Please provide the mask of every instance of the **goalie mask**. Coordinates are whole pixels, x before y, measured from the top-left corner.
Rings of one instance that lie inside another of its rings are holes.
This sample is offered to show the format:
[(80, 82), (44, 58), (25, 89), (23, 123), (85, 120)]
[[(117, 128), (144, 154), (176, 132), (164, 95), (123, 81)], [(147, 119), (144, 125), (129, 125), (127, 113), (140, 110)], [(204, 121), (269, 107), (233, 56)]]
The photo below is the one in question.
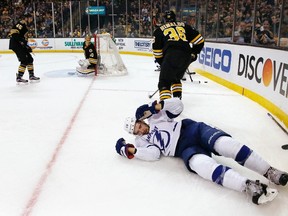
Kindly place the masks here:
[(175, 11), (165, 11), (165, 13), (164, 17), (166, 22), (175, 22), (176, 20), (176, 16), (174, 12)]
[(125, 119), (124, 128), (128, 133), (133, 134), (136, 121), (136, 118), (134, 117), (128, 117)]

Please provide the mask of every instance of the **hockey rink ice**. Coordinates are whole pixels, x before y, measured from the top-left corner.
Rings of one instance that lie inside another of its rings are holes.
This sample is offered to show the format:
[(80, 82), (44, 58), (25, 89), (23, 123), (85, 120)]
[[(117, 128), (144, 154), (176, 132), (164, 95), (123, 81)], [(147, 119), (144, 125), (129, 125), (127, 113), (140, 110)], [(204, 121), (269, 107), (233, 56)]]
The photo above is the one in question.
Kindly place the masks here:
[[(181, 159), (164, 157), (158, 162), (146, 162), (135, 159), (129, 160), (118, 155), (115, 150), (115, 142), (122, 136), (129, 142), (133, 141), (133, 136), (126, 133), (123, 128), (125, 116), (133, 116), (137, 107), (158, 98), (158, 93), (151, 100), (147, 97), (157, 89), (158, 73), (152, 57), (121, 55), (128, 69), (128, 75), (115, 77), (91, 76), (81, 76), (73, 75), (78, 60), (84, 57), (82, 53), (36, 53), (34, 57), (35, 75), (41, 77), (41, 82), (25, 85), (16, 85), (15, 77), (19, 64), (14, 54), (1, 54), (0, 59), (0, 207), (0, 216), (152, 216), (209, 216), (213, 215), (228, 216), (288, 216), (288, 187), (269, 185), (280, 192), (273, 202), (257, 207), (248, 195), (227, 189), (205, 180), (187, 170)], [(250, 147), (277, 168), (288, 171), (288, 150), (282, 150), (281, 145), (288, 144), (288, 137), (267, 115), (267, 111), (256, 103), (197, 74), (191, 77), (195, 80), (201, 80), (201, 84), (191, 83), (187, 75), (187, 81), (183, 82), (183, 95), (184, 111), (179, 118), (190, 118), (216, 126), (231, 134), (235, 138)], [(230, 159), (214, 157), (220, 162), (231, 167), (252, 180), (258, 179), (268, 184), (265, 178), (239, 165)], [(28, 77), (27, 71), (24, 78)]]

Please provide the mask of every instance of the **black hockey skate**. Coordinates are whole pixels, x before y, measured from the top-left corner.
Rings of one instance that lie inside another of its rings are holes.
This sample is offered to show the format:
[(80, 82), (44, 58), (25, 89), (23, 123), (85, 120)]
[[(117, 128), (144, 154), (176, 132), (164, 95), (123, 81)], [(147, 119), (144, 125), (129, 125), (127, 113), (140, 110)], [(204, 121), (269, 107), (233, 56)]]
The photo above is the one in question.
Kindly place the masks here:
[(264, 184), (259, 182), (259, 180), (254, 181), (250, 180), (248, 180), (247, 179), (246, 184), (245, 192), (252, 196), (252, 201), (253, 203), (258, 205), (260, 204), (264, 204), (271, 201), (277, 196), (278, 192), (276, 189), (269, 188), (268, 186)]
[(28, 80), (24, 79), (21, 77), (17, 77), (16, 80), (17, 84), (27, 84), (28, 82)]
[(158, 68), (153, 71), (157, 72), (160, 72), (161, 70), (161, 69), (160, 65), (155, 66)]
[(33, 75), (29, 76), (30, 83), (31, 82), (39, 82), (40, 80), (40, 78)]
[(264, 177), (268, 178), (269, 180), (277, 185), (280, 185), (285, 186), (287, 184), (288, 180), (288, 173), (284, 172), (281, 171), (275, 168), (271, 167), (270, 167), (266, 173), (265, 175), (264, 173)]

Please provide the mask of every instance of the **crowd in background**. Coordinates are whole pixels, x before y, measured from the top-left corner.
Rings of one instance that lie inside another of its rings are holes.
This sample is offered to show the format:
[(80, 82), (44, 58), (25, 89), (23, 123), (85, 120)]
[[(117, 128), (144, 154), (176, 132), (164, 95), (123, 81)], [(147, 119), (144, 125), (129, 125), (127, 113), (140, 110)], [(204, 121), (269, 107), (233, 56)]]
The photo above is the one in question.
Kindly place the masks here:
[(69, 2), (57, 3), (53, 4), (54, 8), (54, 21), (53, 23), (51, 3), (40, 2), (28, 0), (2, 0), (0, 3), (0, 13), (1, 17), (0, 26), (0, 38), (7, 38), (10, 30), (12, 28), (13, 24), (20, 20), (24, 16), (28, 17), (27, 26), (29, 30), (28, 37), (34, 37), (45, 38), (54, 37), (53, 32), (53, 28), (55, 28), (55, 37), (67, 37), (72, 36), (69, 29), (66, 27), (62, 33), (62, 27), (63, 23), (67, 23), (69, 19), (70, 9)]
[[(2, 0), (0, 3), (0, 38), (8, 38), (9, 32), (15, 22), (17, 22), (24, 15), (29, 18), (27, 24), (29, 31), (28, 37), (33, 38), (70, 37), (83, 37), (87, 34), (97, 32), (107, 32), (116, 37), (152, 37), (153, 31), (160, 25), (164, 23), (163, 14), (166, 10), (172, 9), (176, 11), (177, 19), (186, 22), (198, 29), (201, 33), (208, 40), (265, 45), (270, 46), (288, 47), (288, 0), (220, 0), (216, 1), (208, 0), (204, 1), (198, 0), (128, 0), (107, 0), (75, 1), (45, 1), (17, 0)], [(85, 12), (88, 6), (104, 6), (106, 10), (106, 15), (89, 15)], [(183, 13), (185, 9), (189, 13)]]

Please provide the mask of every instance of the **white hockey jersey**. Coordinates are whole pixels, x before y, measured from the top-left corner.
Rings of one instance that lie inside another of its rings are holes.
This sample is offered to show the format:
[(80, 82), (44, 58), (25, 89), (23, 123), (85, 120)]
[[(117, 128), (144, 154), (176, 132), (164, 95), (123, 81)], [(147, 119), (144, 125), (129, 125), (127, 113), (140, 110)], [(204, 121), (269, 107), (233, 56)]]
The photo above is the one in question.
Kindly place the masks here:
[(160, 111), (156, 114), (152, 115), (148, 120), (150, 128), (148, 134), (141, 136), (136, 136), (135, 141), (135, 147), (138, 149), (134, 156), (139, 159), (148, 161), (159, 160), (162, 153), (165, 156), (174, 156), (178, 140), (179, 139), (182, 122), (180, 121), (178, 122), (173, 120), (183, 111), (183, 104), (181, 100), (177, 98), (173, 98), (164, 100), (164, 105)]

